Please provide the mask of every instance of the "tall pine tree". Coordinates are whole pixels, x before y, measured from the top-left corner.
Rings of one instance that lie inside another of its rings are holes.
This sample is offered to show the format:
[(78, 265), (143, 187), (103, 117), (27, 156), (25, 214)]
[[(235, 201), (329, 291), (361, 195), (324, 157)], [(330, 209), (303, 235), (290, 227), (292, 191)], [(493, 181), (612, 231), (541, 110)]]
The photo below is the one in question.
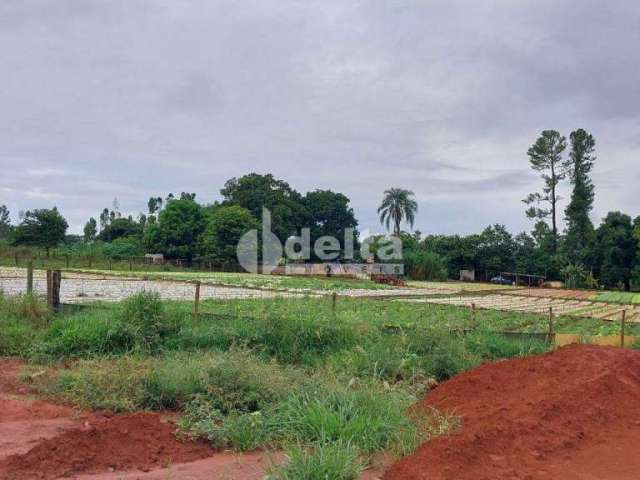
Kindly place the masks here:
[(582, 129), (577, 129), (570, 134), (571, 149), (568, 160), (565, 165), (573, 188), (570, 201), (565, 210), (566, 234), (564, 248), (569, 263), (587, 265), (591, 256), (590, 250), (594, 237), (594, 227), (589, 217), (594, 202), (594, 186), (590, 178), (590, 174), (596, 158), (594, 154), (595, 141), (592, 135)]
[[(540, 173), (544, 183), (542, 192), (532, 193), (522, 201), (529, 206), (526, 213), (529, 218), (543, 220), (550, 217), (553, 238), (553, 251), (556, 251), (558, 234), (557, 223), (557, 204), (560, 198), (557, 194), (558, 183), (565, 178), (565, 165), (562, 159), (562, 154), (566, 147), (566, 138), (562, 136), (556, 130), (545, 130), (527, 152), (531, 167)], [(549, 204), (546, 208), (540, 204)]]

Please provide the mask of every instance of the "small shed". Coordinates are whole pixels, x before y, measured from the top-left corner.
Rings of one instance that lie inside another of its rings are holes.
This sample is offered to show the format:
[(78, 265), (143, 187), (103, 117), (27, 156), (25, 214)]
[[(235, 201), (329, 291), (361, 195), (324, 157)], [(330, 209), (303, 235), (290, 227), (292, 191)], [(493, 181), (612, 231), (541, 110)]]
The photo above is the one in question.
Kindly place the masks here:
[(473, 269), (464, 269), (459, 271), (459, 279), (460, 281), (473, 282), (475, 281), (475, 270)]

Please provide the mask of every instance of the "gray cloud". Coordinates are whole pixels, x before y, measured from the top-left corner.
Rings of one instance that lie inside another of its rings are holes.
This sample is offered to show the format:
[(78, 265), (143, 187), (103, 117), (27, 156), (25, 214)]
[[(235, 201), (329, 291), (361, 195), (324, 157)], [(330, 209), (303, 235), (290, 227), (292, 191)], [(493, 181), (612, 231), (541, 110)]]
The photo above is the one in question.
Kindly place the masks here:
[(124, 211), (135, 213), (145, 208), (147, 196), (194, 190), (203, 201), (214, 201), (225, 179), (253, 171), (275, 173), (300, 190), (329, 187), (349, 195), (364, 228), (379, 229), (374, 211), (384, 189), (393, 185), (414, 189), (421, 205), (416, 227), (424, 232), (471, 232), (498, 221), (517, 231), (529, 227), (520, 200), (540, 183), (528, 167), (525, 152), (542, 128), (558, 128), (565, 134), (580, 126), (595, 133), (599, 160), (594, 171), (597, 193), (594, 219), (615, 208), (639, 215), (640, 87), (640, 6), (635, 2), (555, 1), (521, 2), (441, 2), (247, 1), (113, 1), (29, 0), (0, 3), (0, 172), (0, 203), (7, 203), (16, 217), (18, 210), (57, 204), (76, 230), (117, 196)]

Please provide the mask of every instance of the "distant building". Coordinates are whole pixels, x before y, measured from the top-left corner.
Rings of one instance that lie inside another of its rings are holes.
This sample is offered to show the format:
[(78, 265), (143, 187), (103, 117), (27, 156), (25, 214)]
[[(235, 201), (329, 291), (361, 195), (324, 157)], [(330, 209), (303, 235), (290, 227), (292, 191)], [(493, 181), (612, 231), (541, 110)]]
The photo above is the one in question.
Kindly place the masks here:
[(146, 262), (154, 264), (164, 264), (164, 255), (160, 253), (161, 254), (145, 254), (144, 257)]
[(459, 275), (460, 275), (459, 280), (462, 281), (466, 281), (471, 282), (475, 281), (475, 270), (471, 269), (463, 269), (465, 270), (460, 270)]

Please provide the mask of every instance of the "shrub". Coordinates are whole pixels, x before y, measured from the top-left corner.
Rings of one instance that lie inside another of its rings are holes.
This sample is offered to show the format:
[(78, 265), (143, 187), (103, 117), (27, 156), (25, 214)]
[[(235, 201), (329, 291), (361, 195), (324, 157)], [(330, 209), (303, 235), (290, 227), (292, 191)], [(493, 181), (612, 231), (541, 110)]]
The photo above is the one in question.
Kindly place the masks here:
[(435, 252), (426, 250), (411, 250), (404, 252), (403, 261), (405, 268), (405, 273), (413, 280), (444, 281), (448, 279), (448, 272), (447, 265), (443, 258)]
[(158, 348), (162, 339), (178, 331), (182, 317), (176, 309), (170, 313), (166, 311), (158, 293), (143, 291), (132, 296), (121, 302), (116, 318), (122, 323), (133, 329), (137, 347), (147, 350), (152, 350)]
[(185, 415), (180, 419), (179, 423), (182, 433), (191, 438), (205, 438), (216, 448), (231, 448), (237, 451), (244, 451), (253, 450), (267, 443), (270, 439), (269, 433), (266, 426), (262, 412), (258, 411), (241, 413), (234, 412), (229, 415), (225, 415), (213, 406), (210, 400), (204, 396), (198, 396), (185, 406)]

